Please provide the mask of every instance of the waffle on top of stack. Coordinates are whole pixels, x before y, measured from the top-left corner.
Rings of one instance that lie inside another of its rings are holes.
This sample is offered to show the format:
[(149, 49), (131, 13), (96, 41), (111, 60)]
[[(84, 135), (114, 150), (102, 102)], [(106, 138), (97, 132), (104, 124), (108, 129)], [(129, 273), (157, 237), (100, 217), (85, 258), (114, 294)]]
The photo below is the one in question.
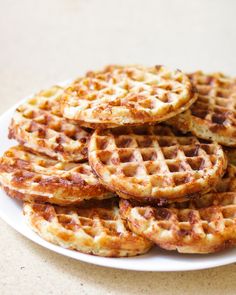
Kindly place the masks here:
[(176, 134), (168, 127), (161, 125), (150, 126), (131, 128), (124, 127), (113, 130), (96, 130), (92, 135), (89, 146), (89, 161), (94, 170), (104, 185), (124, 198), (131, 198), (162, 203), (166, 200), (176, 200), (186, 198), (198, 193), (203, 193), (208, 191), (217, 183), (224, 172), (226, 167), (226, 159), (222, 148), (216, 143), (201, 143), (195, 136), (185, 136)]
[(178, 70), (171, 70), (162, 66), (149, 67), (137, 66), (117, 66), (113, 65), (105, 68), (104, 70), (96, 72), (89, 72), (85, 77), (77, 79), (70, 85), (66, 89), (62, 99), (62, 105), (63, 113), (66, 118), (77, 120), (83, 126), (94, 128), (104, 128), (128, 125), (141, 125), (145, 123), (156, 123), (167, 119), (187, 109), (197, 98), (194, 89), (187, 76)]
[[(221, 145), (236, 147), (235, 116), (236, 95), (235, 80), (220, 74), (206, 75), (201, 72), (197, 72), (188, 76), (178, 70), (173, 71), (161, 66), (150, 67), (134, 66), (116, 66), (112, 65), (99, 72), (90, 72), (84, 77), (80, 78), (63, 88), (56, 86), (33, 97), (17, 108), (9, 128), (9, 137), (17, 140), (20, 145), (9, 149), (0, 160), (0, 181), (2, 186), (10, 196), (24, 200), (24, 213), (30, 227), (45, 239), (64, 247), (103, 256), (130, 256), (145, 253), (154, 243), (165, 249), (188, 253), (210, 253), (236, 244), (235, 170), (233, 149), (227, 149), (225, 153)], [(227, 153), (231, 163), (227, 168)], [(121, 198), (119, 203), (116, 194)]]

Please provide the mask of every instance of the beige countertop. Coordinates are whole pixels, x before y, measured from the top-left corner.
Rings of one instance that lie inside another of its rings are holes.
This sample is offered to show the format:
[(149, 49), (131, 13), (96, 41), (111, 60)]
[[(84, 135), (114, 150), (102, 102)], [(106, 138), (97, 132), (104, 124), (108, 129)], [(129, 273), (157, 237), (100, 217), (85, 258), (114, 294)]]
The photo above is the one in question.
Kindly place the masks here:
[[(236, 75), (236, 20), (235, 16), (236, 4), (235, 0), (204, 0), (196, 1), (178, 0), (174, 1), (136, 0), (39, 0), (0, 0), (0, 112), (2, 113), (10, 106), (26, 95), (56, 83), (78, 75), (89, 69), (98, 68), (109, 63), (122, 63), (165, 64), (188, 71), (199, 69), (210, 71), (221, 71)], [(28, 240), (0, 220), (0, 294), (156, 294), (215, 294), (236, 294), (236, 264), (203, 271), (167, 273), (146, 273), (108, 269), (87, 264), (64, 257), (43, 248)]]

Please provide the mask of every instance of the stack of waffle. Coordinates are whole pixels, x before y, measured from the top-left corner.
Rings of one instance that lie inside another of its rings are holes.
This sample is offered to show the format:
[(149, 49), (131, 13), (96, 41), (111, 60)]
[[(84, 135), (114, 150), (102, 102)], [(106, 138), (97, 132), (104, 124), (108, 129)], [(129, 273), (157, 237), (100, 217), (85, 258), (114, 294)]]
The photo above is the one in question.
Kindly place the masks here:
[(91, 72), (64, 87), (55, 86), (34, 96), (17, 108), (9, 127), (9, 138), (17, 140), (20, 145), (10, 148), (0, 159), (0, 182), (2, 187), (9, 196), (23, 201), (23, 211), (27, 224), (44, 239), (63, 247), (101, 256), (132, 256), (145, 253), (155, 245), (168, 250), (176, 250), (181, 253), (211, 253), (236, 245), (236, 160), (236, 80), (222, 74), (206, 74), (199, 72), (187, 75), (178, 70), (171, 70), (163, 66), (148, 67), (136, 66), (108, 66), (103, 71)]

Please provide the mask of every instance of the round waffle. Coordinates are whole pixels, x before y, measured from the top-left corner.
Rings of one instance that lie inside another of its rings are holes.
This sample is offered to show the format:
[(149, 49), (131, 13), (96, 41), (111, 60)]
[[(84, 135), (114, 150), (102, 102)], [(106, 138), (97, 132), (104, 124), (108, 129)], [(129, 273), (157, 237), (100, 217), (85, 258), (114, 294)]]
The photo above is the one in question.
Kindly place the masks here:
[(47, 90), (42, 91), (28, 100), (23, 104), (17, 108), (9, 128), (9, 138), (16, 139), (21, 144), (22, 144), (36, 152), (40, 152), (61, 161), (78, 161), (87, 159), (87, 143), (90, 133), (83, 129), (77, 124), (63, 118), (60, 109), (59, 101), (64, 89), (58, 86), (55, 86)]
[(171, 117), (187, 109), (197, 98), (188, 77), (178, 70), (172, 71), (162, 66), (149, 67), (135, 66), (122, 66), (112, 65), (106, 67), (103, 71), (95, 72), (90, 72), (84, 77), (78, 79), (68, 86), (61, 100), (62, 104), (63, 114), (67, 118), (79, 121), (81, 125), (93, 128), (99, 127), (100, 128), (114, 127), (122, 125), (139, 125), (145, 123), (159, 122)]
[(92, 171), (88, 163), (72, 163), (60, 162), (38, 154), (34, 154), (22, 146), (9, 148), (0, 159), (0, 182), (5, 191), (12, 197), (28, 201), (35, 201), (46, 202), (63, 205), (67, 205), (79, 203), (84, 200), (93, 198), (98, 199), (102, 199), (112, 197), (112, 193), (106, 190), (99, 182), (96, 176)]
[(121, 200), (120, 205), (122, 217), (126, 219), (132, 231), (145, 237), (156, 243), (159, 247), (169, 250), (176, 250), (181, 253), (211, 253), (222, 250), (228, 247), (236, 245), (236, 193), (214, 193), (204, 195), (199, 199), (180, 204), (178, 203), (168, 208), (146, 207), (132, 204), (127, 200)]
[(122, 127), (113, 129), (101, 130), (96, 130), (91, 137), (89, 145), (89, 162), (103, 184), (111, 190), (117, 192), (121, 197), (134, 198), (141, 200), (168, 200), (192, 196), (197, 193), (209, 191), (218, 181), (223, 174), (226, 168), (226, 159), (222, 148), (216, 143), (203, 143), (193, 136), (184, 136), (176, 133), (168, 127), (160, 125), (155, 126), (131, 127)]
[(104, 202), (86, 208), (76, 207), (60, 207), (47, 204), (31, 203), (25, 203), (23, 209), (27, 222), (32, 229), (44, 239), (50, 242), (61, 246), (65, 248), (73, 249), (82, 252), (102, 256), (116, 257), (129, 256), (133, 256), (147, 252), (153, 244), (146, 239), (131, 232), (128, 227), (125, 221), (121, 219), (118, 206), (113, 200)]
[(231, 78), (220, 73), (218, 73), (207, 75), (200, 71), (199, 71), (189, 75), (190, 78), (193, 84), (198, 90), (198, 99), (190, 108), (190, 109), (169, 120), (169, 123), (182, 131), (186, 132), (190, 131), (199, 138), (215, 141), (226, 146), (236, 147), (236, 78)]

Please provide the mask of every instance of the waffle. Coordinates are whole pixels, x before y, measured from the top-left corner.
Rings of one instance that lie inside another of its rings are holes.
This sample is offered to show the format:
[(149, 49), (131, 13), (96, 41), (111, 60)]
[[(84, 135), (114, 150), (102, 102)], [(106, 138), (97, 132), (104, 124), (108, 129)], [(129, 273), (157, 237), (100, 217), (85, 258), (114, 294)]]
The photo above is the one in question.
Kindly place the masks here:
[(17, 146), (9, 149), (0, 159), (0, 182), (5, 191), (11, 196), (26, 201), (35, 201), (46, 202), (63, 205), (67, 205), (79, 203), (84, 200), (93, 198), (100, 199), (112, 197), (112, 193), (106, 190), (100, 183), (88, 164), (89, 163), (72, 163), (60, 162), (38, 154), (34, 154), (22, 146)]
[(103, 184), (111, 190), (117, 192), (121, 197), (134, 198), (141, 200), (154, 200), (159, 201), (175, 199), (184, 197), (188, 198), (199, 192), (207, 192), (217, 183), (224, 172), (226, 167), (226, 159), (222, 148), (216, 143), (210, 143), (202, 142), (193, 136), (183, 136), (166, 126), (158, 125), (156, 126), (130, 127), (122, 127), (113, 129), (101, 130), (96, 130), (91, 137), (89, 145), (89, 162)]
[(55, 205), (34, 203), (24, 203), (23, 209), (27, 222), (32, 229), (44, 239), (52, 243), (62, 246), (62, 247), (76, 250), (80, 252), (92, 254), (100, 256), (118, 257), (127, 256), (133, 256), (147, 252), (153, 244), (146, 239), (131, 232), (128, 227), (125, 221), (121, 219), (119, 212), (119, 206), (113, 202), (104, 202), (98, 205), (87, 208), (73, 207), (59, 207)]
[(76, 124), (63, 118), (60, 109), (59, 101), (64, 89), (58, 86), (55, 86), (34, 96), (17, 108), (9, 128), (9, 138), (16, 139), (19, 143), (24, 145), (34, 151), (40, 152), (61, 161), (78, 161), (87, 159), (87, 143), (90, 133), (83, 129)]
[(149, 239), (162, 248), (169, 250), (176, 250), (181, 253), (196, 253), (200, 254), (216, 252), (232, 246), (236, 246), (236, 193), (213, 193), (204, 195), (200, 199), (180, 204), (178, 203), (168, 208), (146, 207), (132, 204), (127, 200), (121, 200), (120, 205), (122, 217), (127, 221), (131, 230), (137, 234)]
[(66, 118), (77, 120), (81, 125), (92, 128), (108, 128), (124, 125), (140, 125), (144, 123), (151, 123), (163, 121), (187, 109), (195, 101), (197, 97), (187, 76), (178, 70), (172, 71), (162, 66), (157, 66), (148, 68), (140, 66), (122, 66), (112, 65), (106, 67), (103, 71), (95, 72), (90, 72), (84, 77), (78, 79), (68, 86), (61, 100), (63, 113)]
[(236, 147), (236, 78), (231, 78), (219, 73), (208, 75), (200, 71), (189, 75), (190, 78), (193, 84), (197, 89), (199, 93), (197, 101), (185, 112), (169, 120), (168, 124), (170, 124), (181, 130), (186, 132), (190, 131), (199, 138), (215, 141), (223, 145), (231, 147)]
[[(164, 199), (154, 200), (151, 198), (142, 198), (144, 199), (139, 198), (139, 199), (127, 194), (118, 193), (119, 196), (124, 199), (128, 199), (138, 205), (151, 205), (160, 207), (164, 207), (172, 205), (174, 202), (176, 206), (178, 202), (179, 203), (186, 203), (186, 201), (196, 200), (202, 198), (202, 194), (200, 193), (189, 196), (186, 196), (182, 198), (174, 198), (170, 200)], [(226, 171), (222, 178), (220, 178), (216, 185), (211, 187), (209, 191), (212, 193), (222, 193), (235, 192), (236, 194), (236, 166), (231, 164), (228, 164)]]

